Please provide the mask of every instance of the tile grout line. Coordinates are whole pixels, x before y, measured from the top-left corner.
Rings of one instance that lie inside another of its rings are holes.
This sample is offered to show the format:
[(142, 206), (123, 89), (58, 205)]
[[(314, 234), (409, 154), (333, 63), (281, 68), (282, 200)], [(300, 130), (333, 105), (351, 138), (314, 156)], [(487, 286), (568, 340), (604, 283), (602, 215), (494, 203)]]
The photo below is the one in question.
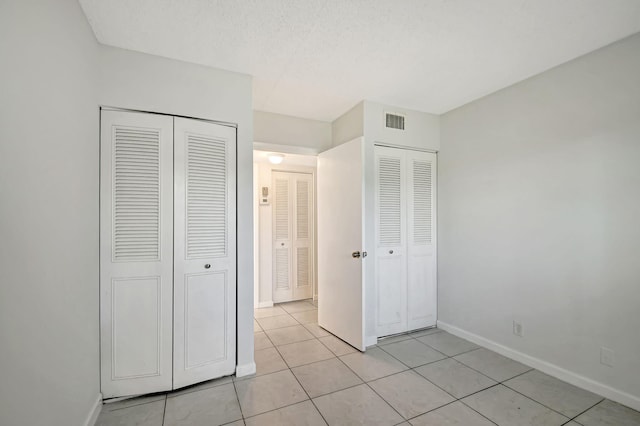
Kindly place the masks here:
[(602, 397), (601, 396), (602, 399), (585, 410), (579, 413), (575, 416), (570, 419), (568, 423), (569, 423), (572, 421), (579, 424), (575, 419), (576, 419), (582, 415), (583, 414), (605, 401), (606, 398)]
[[(287, 367), (287, 369), (291, 374), (305, 393), (307, 400), (311, 402), (314, 407), (322, 418), (324, 422), (328, 425), (328, 423), (304, 387), (295, 374), (292, 369), (282, 355), (282, 353), (278, 350), (278, 346), (274, 344), (270, 336), (265, 332), (265, 334), (284, 362)], [(295, 403), (287, 405), (262, 413), (255, 415), (257, 416), (282, 409), (288, 407), (304, 402), (306, 401), (300, 401)], [(305, 341), (313, 340), (314, 339), (319, 341), (321, 345), (322, 344), (316, 336), (313, 336), (313, 339), (304, 340)], [(327, 361), (325, 360), (315, 361), (318, 362)], [(306, 329), (302, 323), (298, 323), (301, 325)], [(244, 416), (243, 414), (243, 419), (247, 419)], [(299, 343), (298, 341), (293, 343)], [(310, 365), (311, 363), (304, 365)], [(255, 417), (254, 415), (249, 417)], [(285, 370), (279, 370), (282, 371), (287, 371)], [(299, 321), (294, 318), (294, 320)]]
[[(407, 368), (408, 369), (374, 379), (368, 382), (361, 377), (340, 358), (351, 354), (346, 354), (339, 356), (334, 353), (334, 356), (339, 359), (342, 363), (360, 379), (363, 383), (355, 385), (321, 395), (315, 397), (325, 396), (365, 384), (370, 389), (397, 413), (401, 418), (405, 419), (390, 403), (373, 389), (368, 383), (408, 371), (414, 372), (447, 394), (454, 398), (454, 400), (446, 404), (405, 420), (403, 421), (408, 421), (456, 402), (460, 402), (464, 405), (492, 423), (496, 423), (464, 402), (463, 399), (497, 386), (501, 385), (517, 393), (523, 397), (543, 407), (568, 419), (565, 424), (575, 420), (578, 417), (602, 402), (604, 398), (577, 415), (571, 418), (549, 407), (534, 399), (515, 390), (504, 384), (506, 382), (535, 370), (533, 367), (528, 370), (516, 375), (500, 381), (492, 378), (459, 360), (454, 357), (475, 351), (484, 348), (480, 346), (451, 356), (441, 352), (427, 343), (417, 340), (421, 337), (437, 334), (439, 332), (435, 332), (422, 336), (414, 337), (407, 334), (408, 338), (397, 342), (388, 343), (387, 345), (377, 344), (373, 347), (377, 347)], [(496, 382), (495, 384), (486, 388), (477, 391), (463, 397), (459, 398), (451, 394), (416, 371), (414, 370), (423, 366), (446, 360), (447, 359), (452, 359), (479, 374)], [(410, 339), (416, 340), (420, 343), (446, 356), (446, 358), (426, 363), (415, 367), (411, 367), (383, 348), (383, 346), (391, 345), (397, 343), (401, 343)], [(309, 398), (317, 409), (315, 404), (293, 372), (291, 371), (294, 376)], [(331, 352), (334, 352), (318, 338), (314, 334), (314, 338), (317, 340)], [(328, 360), (320, 360), (294, 367), (296, 368)], [(284, 358), (281, 354), (276, 345), (274, 346), (284, 361)], [(285, 361), (290, 371), (293, 368)], [(303, 323), (297, 322), (306, 329)], [(301, 343), (299, 342), (294, 342), (290, 344)], [(505, 357), (513, 362), (510, 358)], [(306, 341), (313, 339), (307, 339)]]
[[(473, 408), (469, 406), (461, 400), (462, 398), (458, 398), (436, 384), (416, 371), (415, 369), (423, 366), (431, 364), (448, 359), (452, 359), (457, 362), (485, 377), (486, 377), (496, 382), (495, 384), (483, 389), (477, 391), (471, 394), (464, 396), (463, 398), (467, 398), (467, 397), (472, 395), (486, 390), (492, 387), (502, 384), (502, 382), (496, 380), (491, 378), (480, 372), (468, 366), (462, 362), (454, 358), (456, 356), (463, 355), (461, 354), (469, 353), (482, 348), (483, 347), (478, 347), (461, 353), (450, 356), (427, 344), (415, 338), (414, 339), (439, 353), (440, 353), (446, 356), (446, 358), (428, 363), (415, 367), (409, 367), (399, 359), (392, 354), (383, 349), (380, 345), (375, 345), (393, 358), (409, 368), (409, 370), (404, 371), (413, 371), (420, 376), (447, 394), (455, 399), (449, 403), (439, 407), (433, 409), (419, 415), (411, 418), (412, 419), (451, 404), (458, 401), (460, 402), (478, 414), (492, 423), (497, 424), (487, 417)], [(390, 377), (391, 375), (400, 374), (400, 372), (385, 376), (372, 380), (373, 381), (382, 379), (386, 377)], [(505, 380), (510, 380), (515, 377), (525, 374), (532, 370), (528, 370), (515, 376)], [(400, 343), (409, 339), (404, 340), (395, 343)], [(383, 398), (382, 398), (388, 404), (390, 403)], [(432, 333), (427, 335), (435, 334), (437, 333)], [(394, 344), (392, 342), (388, 345)], [(532, 400), (536, 403), (538, 401)], [(367, 384), (369, 382), (364, 382)]]
[[(457, 360), (450, 356), (441, 352), (427, 344), (418, 340), (421, 343), (441, 354), (445, 356), (445, 358), (418, 366), (412, 367), (406, 366), (410, 369), (404, 371), (412, 371), (420, 376), (436, 387), (452, 397), (454, 400), (448, 403), (441, 406), (420, 414), (404, 421), (408, 421), (416, 418), (446, 406), (452, 404), (456, 402), (460, 402), (486, 419), (492, 423), (497, 425), (497, 424), (473, 408), (464, 403), (461, 399), (450, 393), (415, 370), (420, 367), (449, 359), (452, 359), (457, 362), (465, 366), (466, 365)], [(464, 398), (483, 391), (495, 386), (501, 384), (494, 379), (495, 384), (477, 391), (471, 394), (466, 395), (462, 398)], [(380, 347), (384, 352), (389, 354), (389, 355), (403, 364), (406, 365), (400, 360)], [(379, 380), (392, 375), (381, 377), (371, 381)], [(479, 349), (477, 348), (463, 353), (467, 353)], [(492, 379), (479, 372), (478, 373), (492, 380)], [(383, 398), (388, 404), (390, 403)], [(395, 343), (401, 343), (401, 341)], [(393, 374), (399, 374), (403, 372), (398, 373)], [(456, 356), (461, 354), (457, 354)]]
[(237, 403), (238, 401), (238, 406), (240, 410), (241, 417), (243, 421), (243, 423), (247, 423), (243, 420), (245, 420), (245, 417), (242, 409), (242, 405), (240, 403), (239, 397), (236, 386), (235, 381), (232, 380), (232, 384), (234, 389), (234, 394), (235, 392)]
[(165, 424), (166, 416), (167, 400), (167, 396), (165, 393), (164, 401), (163, 412), (162, 421), (162, 425), (164, 426)]
[(365, 382), (365, 385), (372, 391), (390, 407), (398, 414), (403, 421), (408, 421), (394, 406), (383, 397), (367, 382)]

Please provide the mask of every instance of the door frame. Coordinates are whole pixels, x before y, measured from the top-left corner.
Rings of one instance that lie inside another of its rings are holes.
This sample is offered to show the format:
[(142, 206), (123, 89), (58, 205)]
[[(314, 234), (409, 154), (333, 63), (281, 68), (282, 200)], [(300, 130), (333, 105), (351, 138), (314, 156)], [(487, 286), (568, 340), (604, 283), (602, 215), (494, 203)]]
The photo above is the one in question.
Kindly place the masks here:
[[(259, 292), (254, 297), (257, 308), (273, 307), (273, 303), (273, 238), (273, 172), (298, 173), (310, 174), (312, 178), (313, 196), (313, 240), (312, 249), (313, 253), (312, 294), (313, 299), (317, 300), (317, 175), (317, 167), (288, 164), (273, 165), (269, 163), (258, 163), (254, 162), (254, 166), (257, 166), (258, 177), (255, 181), (257, 186), (254, 190), (254, 194), (259, 198), (259, 188), (267, 182), (270, 189), (270, 200), (268, 205), (261, 205), (256, 200), (258, 213), (254, 220), (258, 222), (257, 228), (258, 236), (254, 238), (258, 245), (256, 264), (258, 272), (258, 283), (254, 291)], [(309, 155), (310, 158), (316, 155)]]

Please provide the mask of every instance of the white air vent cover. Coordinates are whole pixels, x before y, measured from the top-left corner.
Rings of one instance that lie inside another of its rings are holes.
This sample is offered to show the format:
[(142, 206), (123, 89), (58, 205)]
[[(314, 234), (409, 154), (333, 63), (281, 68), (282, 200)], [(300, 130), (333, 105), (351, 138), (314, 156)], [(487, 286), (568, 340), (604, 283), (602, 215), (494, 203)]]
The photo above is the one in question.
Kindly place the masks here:
[(393, 113), (385, 113), (385, 127), (387, 128), (403, 130), (405, 129), (405, 116), (399, 114)]

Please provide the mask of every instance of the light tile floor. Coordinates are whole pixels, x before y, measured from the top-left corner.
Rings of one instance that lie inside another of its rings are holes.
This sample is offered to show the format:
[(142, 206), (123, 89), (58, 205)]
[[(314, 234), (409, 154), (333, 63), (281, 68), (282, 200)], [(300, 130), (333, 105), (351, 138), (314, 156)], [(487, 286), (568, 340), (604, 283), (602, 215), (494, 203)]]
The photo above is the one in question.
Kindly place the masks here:
[(640, 413), (551, 377), (529, 367), (440, 330), (432, 329), (386, 338), (362, 354), (317, 325), (317, 308), (312, 301), (299, 301), (256, 310), (254, 323), (256, 375), (242, 378), (225, 377), (171, 393), (141, 397), (104, 405), (96, 425), (103, 426), (296, 425), (399, 425), (530, 426), (593, 426), (600, 425), (623, 426), (640, 425)]

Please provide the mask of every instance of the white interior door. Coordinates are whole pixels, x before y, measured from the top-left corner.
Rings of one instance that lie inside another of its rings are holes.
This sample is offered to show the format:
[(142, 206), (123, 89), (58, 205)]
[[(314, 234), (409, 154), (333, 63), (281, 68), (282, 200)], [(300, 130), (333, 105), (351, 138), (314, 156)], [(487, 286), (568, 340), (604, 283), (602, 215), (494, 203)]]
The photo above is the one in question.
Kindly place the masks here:
[(275, 190), (273, 209), (273, 301), (277, 303), (312, 298), (313, 273), (313, 175), (306, 173), (273, 171), (272, 176), (272, 186)]
[(436, 242), (435, 234), (436, 226), (435, 202), (436, 180), (436, 154), (423, 152), (406, 151), (407, 173), (407, 210), (408, 214), (407, 229), (407, 302), (407, 330), (412, 330), (436, 325), (437, 317), (437, 297)]
[(101, 340), (101, 391), (104, 398), (141, 394), (170, 390), (172, 386), (172, 328), (173, 212), (173, 138), (171, 117), (158, 115), (102, 110), (101, 117), (100, 241), (100, 318)]
[[(360, 253), (364, 251), (363, 229), (364, 225), (363, 208), (364, 193), (363, 154), (363, 144), (362, 137), (321, 153), (318, 158), (318, 192), (317, 196), (318, 210), (318, 300), (319, 306), (318, 317), (319, 325), (361, 351), (365, 351), (364, 328), (364, 285), (363, 280), (364, 258)], [(360, 257), (352, 257), (353, 253), (358, 253)]]
[(376, 184), (375, 200), (376, 212), (376, 249), (375, 253), (376, 269), (377, 309), (377, 333), (379, 337), (407, 331), (407, 248), (406, 233), (407, 227), (406, 198), (406, 171), (405, 154), (403, 150), (381, 147), (375, 147)]
[(174, 123), (175, 164), (174, 191), (175, 206), (174, 257), (174, 389), (217, 377), (232, 374), (235, 370), (236, 327), (236, 206), (236, 128), (200, 121), (175, 117)]

